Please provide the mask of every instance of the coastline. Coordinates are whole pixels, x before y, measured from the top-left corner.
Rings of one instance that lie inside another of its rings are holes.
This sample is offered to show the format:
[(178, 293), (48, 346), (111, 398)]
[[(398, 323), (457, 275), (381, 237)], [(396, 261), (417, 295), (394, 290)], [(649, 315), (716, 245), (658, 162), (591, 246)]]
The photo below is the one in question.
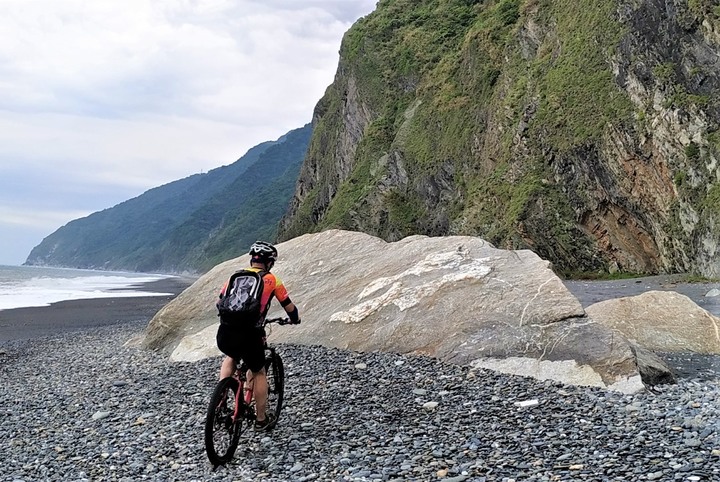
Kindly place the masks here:
[(147, 322), (165, 305), (193, 283), (195, 279), (187, 277), (173, 277), (139, 284), (130, 288), (116, 290), (121, 291), (132, 289), (138, 291), (171, 293), (165, 296), (149, 296), (83, 299), (62, 301), (41, 307), (26, 307), (0, 310), (0, 346), (9, 343), (74, 332), (100, 327), (137, 322)]
[[(2, 348), (35, 340), (91, 331), (98, 328), (126, 325), (135, 326), (138, 332), (142, 331), (156, 313), (197, 279), (189, 277), (176, 276), (117, 290), (128, 290), (170, 293), (166, 296), (148, 296), (87, 299), (62, 301), (43, 307), (28, 307), (0, 310), (0, 353)], [(643, 278), (603, 281), (565, 280), (565, 285), (584, 307), (603, 300), (635, 295), (651, 290), (675, 291), (690, 297), (697, 305), (720, 317), (720, 297), (704, 297), (710, 289), (719, 287), (718, 283), (682, 283), (672, 276), (656, 276)], [(688, 353), (657, 353), (680, 378), (690, 378), (709, 380), (720, 378), (720, 355), (707, 355)]]

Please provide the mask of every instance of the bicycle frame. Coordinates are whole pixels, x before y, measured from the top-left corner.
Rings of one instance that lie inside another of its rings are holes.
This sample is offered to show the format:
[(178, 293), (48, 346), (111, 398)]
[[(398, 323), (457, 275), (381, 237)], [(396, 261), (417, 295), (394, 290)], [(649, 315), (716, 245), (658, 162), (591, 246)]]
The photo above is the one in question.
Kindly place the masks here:
[(239, 368), (234, 376), (238, 381), (238, 389), (235, 395), (237, 400), (243, 400), (245, 404), (236, 403), (232, 419), (234, 423), (238, 418), (240, 411), (241, 404), (245, 407), (249, 407), (253, 397), (253, 392), (252, 388), (245, 389), (247, 382), (244, 378), (239, 375)]

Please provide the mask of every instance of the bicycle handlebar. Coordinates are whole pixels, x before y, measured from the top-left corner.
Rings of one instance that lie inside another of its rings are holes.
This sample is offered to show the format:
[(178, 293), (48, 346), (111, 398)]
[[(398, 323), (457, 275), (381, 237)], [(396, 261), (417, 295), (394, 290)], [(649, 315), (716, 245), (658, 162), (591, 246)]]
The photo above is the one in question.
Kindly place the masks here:
[(264, 324), (266, 325), (274, 323), (276, 323), (282, 326), (283, 325), (290, 324), (290, 322), (289, 318), (283, 317), (276, 317), (278, 318), (273, 318), (265, 319)]

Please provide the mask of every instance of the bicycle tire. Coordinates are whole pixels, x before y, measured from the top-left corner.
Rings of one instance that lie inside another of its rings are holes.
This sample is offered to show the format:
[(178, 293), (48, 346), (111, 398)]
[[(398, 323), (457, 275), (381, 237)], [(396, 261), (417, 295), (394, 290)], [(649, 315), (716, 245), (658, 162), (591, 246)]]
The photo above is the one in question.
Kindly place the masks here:
[(232, 458), (238, 445), (241, 432), (244, 431), (243, 425), (249, 424), (244, 415), (245, 407), (241, 406), (236, 421), (231, 421), (237, 403), (244, 404), (243, 400), (235, 400), (239, 384), (235, 378), (227, 377), (218, 383), (211, 397), (207, 412), (204, 435), (207, 456), (214, 468), (228, 463)]
[(268, 401), (267, 408), (275, 414), (275, 418), (274, 425), (279, 420), (280, 414), (283, 407), (284, 397), (284, 368), (282, 359), (278, 353), (274, 349), (270, 349), (270, 356), (266, 357), (266, 370), (268, 386)]

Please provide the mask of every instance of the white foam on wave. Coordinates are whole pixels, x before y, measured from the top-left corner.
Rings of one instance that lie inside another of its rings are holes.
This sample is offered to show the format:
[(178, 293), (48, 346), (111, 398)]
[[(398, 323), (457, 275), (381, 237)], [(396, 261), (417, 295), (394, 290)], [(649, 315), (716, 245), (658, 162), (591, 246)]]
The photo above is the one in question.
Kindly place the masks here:
[(167, 276), (146, 276), (93, 275), (77, 277), (38, 277), (12, 282), (0, 282), (0, 310), (24, 307), (37, 307), (48, 306), (52, 303), (70, 300), (150, 296), (167, 296), (173, 293), (168, 293), (144, 291), (137, 289), (139, 285), (167, 278)]

